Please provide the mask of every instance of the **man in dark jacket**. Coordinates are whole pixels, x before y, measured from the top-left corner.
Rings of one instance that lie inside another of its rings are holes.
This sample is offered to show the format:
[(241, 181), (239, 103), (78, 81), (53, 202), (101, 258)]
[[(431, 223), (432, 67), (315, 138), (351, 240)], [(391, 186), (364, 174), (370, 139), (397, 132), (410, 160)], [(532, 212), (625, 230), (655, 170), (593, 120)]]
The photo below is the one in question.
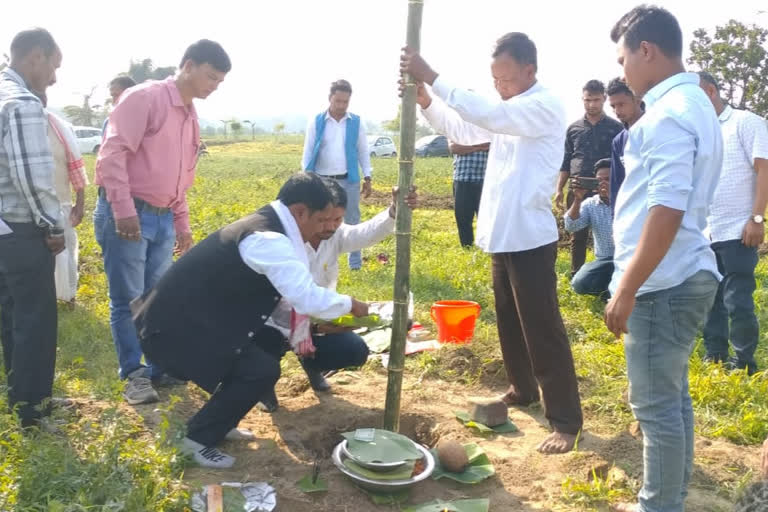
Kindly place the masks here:
[(238, 423), (262, 397), (272, 389), (280, 374), (279, 361), (257, 346), (264, 324), (281, 300), (292, 308), (291, 344), (298, 355), (311, 355), (312, 348), (308, 317), (332, 319), (350, 312), (356, 316), (367, 315), (367, 305), (352, 298), (316, 285), (309, 272), (304, 244), (317, 234), (327, 230), (331, 215), (331, 194), (322, 179), (313, 174), (294, 175), (282, 188), (276, 201), (214, 233), (192, 249), (174, 264), (153, 289), (133, 304), (134, 319), (144, 353), (166, 369), (169, 375), (194, 382), (213, 396), (188, 423), (188, 432), (182, 443), (182, 451), (192, 456), (197, 463), (205, 467), (226, 468), (233, 465), (235, 459), (214, 447), (224, 439), (250, 438), (253, 434), (236, 429)]

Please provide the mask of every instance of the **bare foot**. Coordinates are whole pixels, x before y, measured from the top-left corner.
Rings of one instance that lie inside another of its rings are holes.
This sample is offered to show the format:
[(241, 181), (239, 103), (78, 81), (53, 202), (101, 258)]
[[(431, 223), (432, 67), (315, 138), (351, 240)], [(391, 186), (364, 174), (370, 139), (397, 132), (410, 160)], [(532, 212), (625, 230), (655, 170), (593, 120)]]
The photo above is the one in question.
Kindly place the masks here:
[(575, 444), (577, 437), (577, 435), (568, 434), (560, 432), (553, 432), (536, 448), (540, 453), (547, 454), (559, 454), (568, 452), (572, 450)]
[(763, 479), (768, 480), (768, 439), (766, 439), (763, 445), (761, 471)]
[(613, 506), (613, 512), (639, 512), (639, 505), (626, 503), (622, 503)]
[(518, 406), (527, 406), (540, 400), (538, 398), (530, 399), (526, 399), (517, 394), (514, 390), (510, 389), (508, 392), (503, 395), (501, 395), (498, 399), (503, 402), (509, 407)]

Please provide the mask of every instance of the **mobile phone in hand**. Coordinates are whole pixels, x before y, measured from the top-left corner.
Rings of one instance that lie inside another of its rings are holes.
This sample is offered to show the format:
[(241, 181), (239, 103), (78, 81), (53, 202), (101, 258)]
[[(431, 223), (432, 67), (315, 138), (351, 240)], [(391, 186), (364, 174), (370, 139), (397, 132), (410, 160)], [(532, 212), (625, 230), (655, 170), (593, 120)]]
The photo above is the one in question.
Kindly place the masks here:
[(597, 190), (599, 185), (599, 181), (597, 178), (587, 177), (576, 177), (576, 183), (578, 187), (589, 191), (593, 191)]

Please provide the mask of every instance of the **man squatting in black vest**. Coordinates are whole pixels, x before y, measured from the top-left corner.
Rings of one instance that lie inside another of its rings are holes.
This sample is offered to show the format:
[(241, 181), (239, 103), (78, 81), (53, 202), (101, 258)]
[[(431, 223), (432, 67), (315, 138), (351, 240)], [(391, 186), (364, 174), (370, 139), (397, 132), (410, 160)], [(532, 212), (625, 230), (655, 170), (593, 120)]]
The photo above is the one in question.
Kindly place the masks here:
[(353, 298), (316, 285), (310, 274), (304, 244), (320, 233), (328, 230), (332, 208), (332, 194), (321, 178), (311, 172), (293, 175), (281, 188), (276, 201), (210, 235), (172, 265), (155, 287), (132, 304), (134, 320), (144, 354), (177, 378), (191, 381), (211, 394), (210, 400), (188, 421), (187, 435), (182, 442), (182, 450), (203, 467), (230, 468), (236, 459), (215, 448), (224, 439), (247, 439), (252, 433), (236, 428), (241, 419), (265, 396), (271, 392), (280, 375), (279, 361), (259, 347), (257, 342), (265, 322), (282, 300), (292, 308), (290, 344), (299, 356), (310, 355), (312, 351), (309, 317), (330, 320), (351, 312), (356, 317), (368, 315), (368, 305)]

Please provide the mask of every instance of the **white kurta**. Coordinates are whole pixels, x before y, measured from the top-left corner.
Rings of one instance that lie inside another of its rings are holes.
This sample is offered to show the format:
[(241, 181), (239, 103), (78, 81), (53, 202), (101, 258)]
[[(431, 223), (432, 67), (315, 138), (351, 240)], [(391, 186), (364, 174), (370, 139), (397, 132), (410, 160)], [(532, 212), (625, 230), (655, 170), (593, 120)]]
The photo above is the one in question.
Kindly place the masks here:
[[(311, 275), (316, 285), (335, 291), (338, 283), (339, 271), (338, 263), (340, 256), (346, 253), (363, 249), (379, 242), (393, 233), (395, 222), (390, 216), (387, 209), (366, 222), (356, 225), (342, 224), (330, 239), (322, 241), (316, 250), (308, 243), (304, 244)], [(281, 301), (266, 324), (279, 330), (287, 337), (290, 331), (290, 306)]]
[(48, 130), (49, 137), (54, 163), (54, 180), (57, 196), (60, 202), (65, 236), (65, 250), (57, 255), (55, 261), (55, 282), (57, 299), (68, 302), (75, 299), (78, 287), (78, 260), (79, 242), (75, 231), (70, 221), (70, 214), (72, 207), (72, 193), (69, 179), (67, 155), (64, 145), (58, 138), (53, 130)]
[(393, 233), (395, 222), (390, 216), (388, 208), (366, 222), (355, 225), (342, 224), (330, 239), (322, 241), (316, 251), (309, 243), (305, 244), (311, 274), (316, 284), (332, 290), (336, 290), (339, 274), (338, 260), (340, 256), (347, 253), (361, 250), (377, 243)]
[(551, 201), (564, 153), (564, 143), (567, 126), (564, 106), (558, 98), (538, 83), (523, 93), (508, 100), (486, 98), (471, 91), (455, 88), (440, 76), (435, 81), (432, 89), (437, 96), (423, 114), (436, 130), (458, 144), (473, 145), (491, 141), (477, 224), (476, 244), (488, 253), (520, 252), (533, 249), (558, 241), (558, 232)]
[(256, 232), (244, 238), (239, 244), (239, 252), (245, 264), (255, 271), (266, 276), (287, 304), (300, 314), (326, 319), (334, 319), (351, 311), (351, 298), (315, 284), (310, 272), (300, 232), (288, 209), (274, 201), (272, 205), (278, 213), (286, 233), (266, 232)]

